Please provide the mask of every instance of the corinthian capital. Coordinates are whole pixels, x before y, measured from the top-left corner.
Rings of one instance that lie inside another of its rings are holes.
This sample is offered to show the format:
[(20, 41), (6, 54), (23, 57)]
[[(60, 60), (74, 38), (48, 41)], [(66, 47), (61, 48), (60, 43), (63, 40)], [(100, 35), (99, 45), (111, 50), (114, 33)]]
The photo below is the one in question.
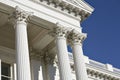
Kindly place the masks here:
[(50, 53), (47, 51), (46, 51), (41, 54), (41, 58), (45, 63), (46, 64), (53, 64), (55, 59), (55, 55)]
[(85, 33), (81, 33), (75, 30), (73, 30), (69, 33), (68, 37), (68, 41), (72, 44), (82, 44), (82, 43), (85, 39), (87, 36), (87, 34)]
[(34, 13), (25, 11), (18, 7), (17, 6), (14, 12), (13, 11), (12, 17), (13, 17), (18, 21), (19, 21), (28, 22), (26, 21), (30, 18), (29, 17)]
[(57, 23), (55, 28), (53, 28), (52, 35), (52, 36), (59, 37), (66, 37), (68, 30), (68, 29), (58, 23)]

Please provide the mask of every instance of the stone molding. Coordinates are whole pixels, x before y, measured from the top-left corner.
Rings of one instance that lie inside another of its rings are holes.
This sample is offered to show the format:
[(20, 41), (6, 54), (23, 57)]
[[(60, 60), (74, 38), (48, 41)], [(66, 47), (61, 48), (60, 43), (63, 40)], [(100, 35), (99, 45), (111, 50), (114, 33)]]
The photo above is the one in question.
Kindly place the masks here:
[[(72, 15), (76, 17), (79, 17), (80, 21), (86, 20), (85, 19), (89, 16), (90, 16), (91, 13), (90, 12), (86, 12), (88, 11), (81, 8), (83, 7), (80, 8), (80, 4), (79, 6), (76, 1), (70, 0), (65, 0), (67, 1), (63, 0), (65, 1), (61, 0), (30, 0), (38, 3), (43, 3), (44, 4), (45, 3), (50, 6), (51, 6), (60, 10), (63, 11), (67, 11), (67, 13)], [(58, 8), (58, 7), (59, 7), (60, 8)]]
[(45, 51), (41, 57), (42, 60), (44, 60), (45, 64), (53, 64), (55, 59), (55, 55), (51, 54), (47, 51), (46, 52)]
[[(111, 75), (99, 72), (91, 69), (87, 68), (87, 73), (88, 77), (94, 79), (107, 80), (120, 80), (120, 78), (117, 78)], [(72, 73), (75, 74), (74, 67), (74, 65), (71, 65)]]
[(52, 29), (54, 30), (51, 31), (51, 35), (54, 37), (64, 37), (62, 38), (67, 37), (67, 32), (68, 34), (69, 29), (63, 26), (58, 23), (56, 23), (56, 27)]
[(68, 42), (69, 41), (71, 45), (76, 44), (81, 44), (82, 46), (82, 42), (86, 39), (87, 35), (86, 33), (81, 33), (73, 29), (73, 30), (69, 32), (68, 38)]
[[(120, 79), (112, 76), (108, 74), (103, 73), (96, 71), (95, 71), (91, 69), (88, 69), (87, 67), (87, 73), (88, 77), (94, 79), (107, 80), (120, 80)], [(74, 65), (71, 65), (71, 69), (73, 74), (75, 74), (74, 67)]]
[(22, 21), (27, 22), (28, 19), (29, 21), (29, 17), (32, 16), (33, 13), (32, 12), (28, 12), (23, 10), (18, 7), (16, 7), (16, 10), (13, 14), (15, 15), (15, 19), (19, 20), (17, 21)]
[(9, 18), (10, 20), (14, 19), (15, 23), (17, 21), (25, 22), (25, 23), (31, 18), (29, 17), (33, 15), (33, 13), (31, 12), (25, 11), (17, 6), (15, 7), (15, 11), (11, 14)]
[(66, 38), (69, 44), (71, 45), (75, 44), (79, 44), (82, 45), (82, 42), (87, 38), (87, 34), (85, 33), (81, 33), (74, 29), (67, 27), (64, 26), (58, 23), (56, 23), (56, 27), (54, 27), (52, 31), (50, 33), (51, 36), (56, 37), (61, 37)]
[(104, 80), (120, 80), (120, 79), (112, 76), (108, 74), (104, 74), (97, 71), (95, 71), (91, 69), (87, 69), (87, 73), (90, 78), (100, 79), (101, 80), (101, 79)]

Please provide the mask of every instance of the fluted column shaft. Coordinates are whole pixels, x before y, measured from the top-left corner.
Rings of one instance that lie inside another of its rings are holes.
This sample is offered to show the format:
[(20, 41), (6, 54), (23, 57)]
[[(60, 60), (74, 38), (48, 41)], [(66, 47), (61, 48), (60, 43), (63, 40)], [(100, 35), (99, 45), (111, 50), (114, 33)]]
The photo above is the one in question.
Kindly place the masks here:
[(87, 34), (81, 33), (75, 33), (77, 32), (73, 30), (70, 34), (70, 36), (72, 47), (73, 53), (74, 63), (76, 75), (76, 79), (79, 80), (88, 80), (88, 78), (85, 64), (84, 59), (82, 47), (82, 41), (85, 39), (86, 35)]
[(58, 27), (53, 31), (55, 31), (56, 43), (57, 50), (57, 54), (59, 66), (60, 80), (72, 80), (71, 77), (71, 72), (69, 60), (67, 48), (66, 39), (66, 30), (62, 27)]
[(16, 62), (17, 66), (16, 64), (17, 68), (17, 80), (31, 80), (30, 66), (29, 55), (28, 45), (27, 32), (27, 22), (26, 24), (27, 19), (30, 14), (18, 8), (16, 8), (16, 10), (14, 14), (15, 16), (15, 28), (16, 42)]

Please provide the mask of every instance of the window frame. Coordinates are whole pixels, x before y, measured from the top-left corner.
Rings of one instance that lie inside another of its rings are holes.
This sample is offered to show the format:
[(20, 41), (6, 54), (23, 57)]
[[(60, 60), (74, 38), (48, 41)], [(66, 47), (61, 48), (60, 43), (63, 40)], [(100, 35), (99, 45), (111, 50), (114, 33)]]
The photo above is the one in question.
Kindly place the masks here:
[[(0, 76), (1, 80), (2, 80), (2, 77), (7, 78), (9, 80), (14, 80), (13, 75), (13, 64), (8, 62), (2, 61), (0, 58), (0, 72), (1, 70), (0, 74), (1, 72)], [(2, 75), (2, 63), (4, 63), (10, 65), (10, 76)]]

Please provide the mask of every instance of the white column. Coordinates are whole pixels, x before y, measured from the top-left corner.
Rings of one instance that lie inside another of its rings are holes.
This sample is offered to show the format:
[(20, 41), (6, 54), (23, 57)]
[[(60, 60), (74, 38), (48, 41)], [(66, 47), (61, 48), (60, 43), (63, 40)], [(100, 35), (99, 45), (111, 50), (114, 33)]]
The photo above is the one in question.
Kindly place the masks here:
[(24, 11), (18, 8), (16, 8), (16, 11), (14, 12), (15, 18), (15, 22), (16, 20), (15, 24), (15, 28), (16, 42), (16, 59), (17, 73), (17, 80), (31, 80), (30, 66), (29, 55), (28, 45), (27, 32), (27, 23), (26, 23), (28, 18), (30, 15), (30, 13)]
[(17, 77), (16, 74), (17, 76), (16, 71), (16, 63), (14, 63), (13, 66), (14, 78), (14, 80), (17, 80)]
[(0, 80), (1, 80), (1, 58), (0, 60)]
[(74, 63), (76, 75), (76, 79), (79, 80), (88, 80), (88, 78), (86, 68), (83, 54), (82, 45), (82, 41), (86, 38), (86, 34), (77, 32), (74, 30), (72, 30), (69, 36), (69, 39), (71, 39), (71, 41), (73, 52)]
[(69, 60), (67, 48), (66, 39), (66, 31), (63, 27), (57, 26), (54, 31), (56, 32), (54, 32), (55, 34), (56, 40), (57, 54), (59, 66), (60, 80), (72, 80), (71, 77), (71, 72)]
[(39, 78), (37, 79), (42, 80), (43, 80), (42, 68), (42, 66), (40, 66), (39, 74)]

